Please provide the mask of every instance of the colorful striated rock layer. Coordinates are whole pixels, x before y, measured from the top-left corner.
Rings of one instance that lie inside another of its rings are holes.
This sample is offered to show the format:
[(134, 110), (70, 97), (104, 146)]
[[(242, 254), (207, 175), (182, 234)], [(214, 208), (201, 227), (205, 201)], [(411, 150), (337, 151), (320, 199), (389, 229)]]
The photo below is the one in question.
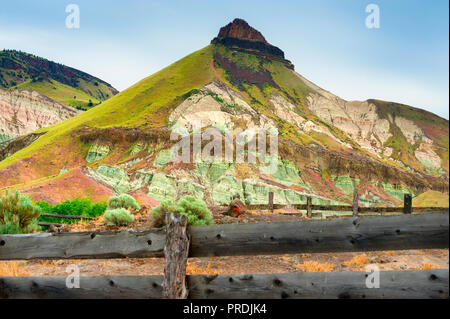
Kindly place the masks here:
[(33, 90), (6, 90), (0, 89), (0, 137), (0, 141), (14, 138), (34, 131), (38, 129), (52, 125), (67, 119), (80, 113), (80, 111), (49, 98)]
[[(130, 193), (149, 205), (154, 205), (165, 199), (175, 199), (185, 194), (192, 194), (203, 199), (210, 205), (226, 204), (237, 192), (247, 204), (266, 204), (269, 190), (275, 193), (274, 203), (286, 204), (306, 203), (306, 196), (314, 197), (313, 203), (330, 204), (351, 203), (354, 186), (359, 186), (360, 205), (375, 206), (401, 206), (404, 192), (413, 194), (421, 205), (447, 197), (449, 188), (448, 147), (448, 121), (428, 112), (408, 106), (376, 100), (346, 101), (316, 86), (291, 69), (280, 59), (215, 42), (145, 79), (91, 110), (50, 127), (34, 132), (33, 138), (13, 144), (0, 165), (0, 182), (4, 188), (19, 189), (33, 196), (39, 196), (55, 200), (72, 198), (84, 190), (92, 196), (102, 198), (108, 193)], [(214, 129), (220, 136), (226, 133), (234, 137), (242, 129), (278, 129), (278, 158), (277, 172), (268, 172), (259, 153), (255, 153), (256, 162), (194, 161), (180, 164), (170, 148), (177, 142), (170, 139), (171, 132), (185, 129), (191, 133), (195, 122)], [(69, 176), (77, 176), (77, 193), (61, 180), (68, 180)], [(254, 32), (243, 32), (230, 28), (228, 33), (245, 37), (253, 37)]]

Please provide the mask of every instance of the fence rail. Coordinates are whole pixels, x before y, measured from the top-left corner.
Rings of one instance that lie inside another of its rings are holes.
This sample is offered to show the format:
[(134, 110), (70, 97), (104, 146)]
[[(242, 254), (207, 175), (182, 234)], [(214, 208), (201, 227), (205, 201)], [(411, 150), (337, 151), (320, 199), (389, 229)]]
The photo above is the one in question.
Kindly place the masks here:
[[(412, 198), (411, 194), (404, 194), (404, 202), (402, 207), (359, 207), (359, 197), (357, 188), (355, 186), (352, 205), (312, 205), (312, 197), (308, 196), (306, 199), (306, 204), (294, 204), (290, 205), (278, 204), (273, 204), (273, 192), (269, 192), (268, 200), (268, 204), (258, 204), (248, 205), (247, 208), (251, 210), (267, 210), (284, 209), (288, 208), (298, 210), (302, 210), (306, 211), (306, 215), (309, 217), (321, 216), (321, 213), (313, 213), (314, 210), (319, 211), (328, 211), (351, 212), (353, 216), (362, 215), (365, 213), (374, 213), (378, 214), (387, 213), (402, 213), (406, 214), (426, 212), (444, 212), (450, 209), (447, 207), (412, 207)], [(287, 213), (287, 215), (296, 215), (296, 213)]]
[[(0, 235), (0, 260), (154, 257), (166, 257), (165, 276), (145, 276), (81, 277), (81, 289), (67, 289), (64, 277), (0, 277), (0, 298), (169, 298), (390, 298), (448, 298), (448, 270), (398, 271), (384, 271), (380, 273), (380, 289), (368, 289), (365, 284), (366, 272), (307, 273), (185, 276), (186, 258), (194, 257), (322, 252), (331, 252), (441, 248), (449, 248), (449, 213), (442, 213), (368, 217), (364, 216), (348, 218), (323, 220), (306, 220), (293, 222), (250, 224), (234, 224), (207, 226), (186, 227), (186, 216), (174, 217), (172, 213), (167, 216), (172, 221), (166, 229), (107, 231), (72, 233), (50, 233), (19, 235)], [(182, 245), (189, 248), (188, 253), (183, 249), (178, 249)]]
[(40, 217), (46, 217), (63, 218), (69, 219), (86, 220), (92, 220), (96, 219), (96, 217), (84, 216), (66, 215), (56, 214), (42, 213), (41, 212)]
[[(283, 298), (298, 299), (302, 298), (331, 299), (397, 298), (444, 299), (449, 297), (448, 288), (449, 274), (448, 270), (438, 270), (410, 271), (384, 271), (380, 273), (380, 289), (368, 289), (365, 284), (367, 272), (302, 273), (267, 274), (193, 275), (186, 276), (187, 286), (189, 287), (188, 298), (193, 299), (274, 299)], [(87, 276), (80, 278), (80, 289), (66, 289), (66, 277), (0, 277), (0, 298), (9, 298), (14, 299), (23, 298), (60, 299), (84, 298), (88, 299), (123, 298), (143, 299), (164, 297), (162, 287), (164, 276)]]
[[(191, 239), (189, 257), (249, 255), (291, 253), (350, 252), (377, 250), (447, 248), (449, 237), (449, 213), (428, 213), (430, 214), (347, 218), (324, 220), (309, 220), (289, 222), (234, 224), (189, 227)], [(55, 259), (83, 259), (141, 257), (162, 257), (166, 239), (165, 229), (104, 231), (84, 232), (47, 233), (16, 235), (0, 235), (0, 260)]]

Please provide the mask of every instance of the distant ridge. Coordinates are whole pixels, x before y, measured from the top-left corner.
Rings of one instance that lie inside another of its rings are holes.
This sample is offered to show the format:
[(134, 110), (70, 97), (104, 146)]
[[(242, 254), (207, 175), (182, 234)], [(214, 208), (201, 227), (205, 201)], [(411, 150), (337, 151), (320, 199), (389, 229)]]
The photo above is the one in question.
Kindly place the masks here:
[(0, 52), (0, 88), (33, 89), (55, 100), (74, 107), (83, 108), (88, 108), (108, 99), (119, 92), (109, 84), (98, 78), (76, 69), (27, 53), (15, 50), (4, 50)]

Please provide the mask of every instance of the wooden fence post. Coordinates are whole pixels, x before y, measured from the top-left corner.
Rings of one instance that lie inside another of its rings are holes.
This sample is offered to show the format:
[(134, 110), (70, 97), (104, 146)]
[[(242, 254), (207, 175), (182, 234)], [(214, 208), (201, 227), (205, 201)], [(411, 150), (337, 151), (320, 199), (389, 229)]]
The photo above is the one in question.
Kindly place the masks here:
[(268, 195), (269, 195), (268, 202), (268, 209), (273, 213), (274, 206), (273, 205), (274, 194), (273, 192), (269, 192)]
[(352, 205), (353, 213), (353, 217), (357, 217), (358, 215), (358, 202), (359, 198), (358, 193), (358, 188), (355, 184), (353, 196), (353, 207)]
[(187, 232), (187, 220), (186, 216), (180, 214), (168, 213), (166, 216), (166, 240), (164, 249), (165, 261), (163, 288), (163, 298), (172, 299), (187, 299), (188, 293), (188, 289), (186, 285), (186, 264), (189, 252), (190, 238), (189, 234)]
[(404, 206), (403, 210), (404, 214), (411, 214), (412, 212), (412, 195), (410, 194), (404, 194)]
[(312, 203), (312, 199), (311, 197), (307, 197), (307, 217), (311, 218), (312, 216), (312, 209), (311, 207)]

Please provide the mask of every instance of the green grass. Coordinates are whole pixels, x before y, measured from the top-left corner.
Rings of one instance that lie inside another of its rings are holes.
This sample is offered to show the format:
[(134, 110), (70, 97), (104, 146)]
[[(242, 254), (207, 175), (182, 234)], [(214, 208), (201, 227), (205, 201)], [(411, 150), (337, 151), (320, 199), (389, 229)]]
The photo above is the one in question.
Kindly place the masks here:
[(285, 67), (283, 63), (277, 61), (273, 61), (273, 62), (265, 64), (266, 69), (271, 73), (274, 80), (280, 87), (283, 91), (284, 95), (296, 100), (297, 102), (296, 104), (301, 115), (306, 116), (310, 115), (311, 113), (307, 107), (305, 102), (307, 97), (312, 91), (307, 87), (305, 83), (298, 78), (293, 72), (293, 71)]
[[(84, 92), (80, 90), (53, 80), (44, 80), (46, 79), (37, 81), (29, 80), (14, 87), (11, 89), (31, 89), (37, 91), (42, 94), (54, 100), (58, 101), (67, 105), (75, 107), (88, 108), (100, 103), (101, 101)], [(92, 104), (90, 107), (90, 101)]]
[(429, 190), (413, 198), (413, 199), (412, 203), (414, 207), (449, 207), (449, 194), (445, 193), (443, 193), (431, 190)]
[[(83, 216), (90, 217), (97, 217), (103, 214), (106, 210), (107, 206), (106, 202), (98, 203), (92, 203), (88, 197), (83, 199), (76, 199), (52, 205), (44, 201), (40, 201), (36, 203), (41, 209), (41, 213), (53, 214), (60, 215)], [(40, 216), (39, 220), (40, 222), (57, 223), (74, 223), (80, 221), (74, 219)]]
[(373, 99), (367, 102), (377, 105), (377, 112), (380, 118), (384, 119), (388, 119), (388, 114), (394, 117), (399, 116), (412, 121), (420, 127), (433, 131), (438, 130), (438, 132), (434, 132), (433, 136), (428, 136), (441, 147), (448, 149), (449, 145), (449, 122), (446, 120), (430, 112), (410, 106), (397, 103), (379, 100)]
[(230, 49), (222, 45), (214, 45), (215, 52), (216, 52), (230, 60), (234, 62), (238, 67), (251, 70), (255, 72), (262, 70), (262, 58), (255, 55), (243, 52), (230, 50)]
[[(5, 88), (10, 88), (23, 86), (32, 88), (36, 86), (37, 90), (43, 94), (52, 92), (53, 87), (60, 89), (59, 85), (47, 86), (34, 83), (37, 82), (47, 82), (52, 81), (73, 88), (77, 94), (77, 98), (87, 105), (90, 99), (83, 98), (87, 95), (93, 101), (103, 101), (113, 96), (117, 91), (104, 81), (83, 72), (28, 53), (14, 50), (0, 50), (0, 87)], [(59, 96), (53, 92), (50, 96), (56, 100), (67, 104), (80, 107), (82, 102), (70, 103), (75, 94), (67, 93), (67, 88), (64, 88), (62, 96)], [(31, 87), (29, 82), (32, 82)]]

